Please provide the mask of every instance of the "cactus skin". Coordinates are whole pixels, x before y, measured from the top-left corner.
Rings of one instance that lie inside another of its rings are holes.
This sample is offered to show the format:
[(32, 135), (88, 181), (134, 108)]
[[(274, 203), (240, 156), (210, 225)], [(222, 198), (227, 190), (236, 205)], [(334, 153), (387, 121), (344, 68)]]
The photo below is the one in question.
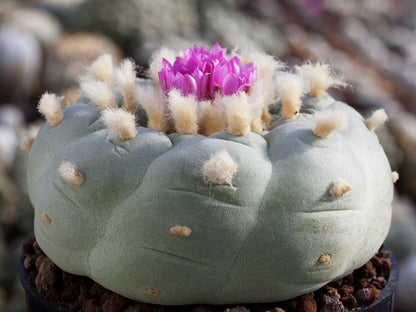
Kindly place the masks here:
[[(35, 211), (35, 236), (43, 251), (63, 270), (76, 274), (89, 276), (103, 286), (132, 299), (158, 304), (172, 305), (187, 304), (214, 304), (281, 301), (319, 288), (328, 282), (348, 274), (365, 263), (380, 247), (389, 230), (393, 189), (390, 166), (374, 132), (368, 130), (362, 116), (345, 104), (334, 100), (325, 93), (320, 98), (304, 97), (299, 118), (276, 121), (273, 129), (260, 135), (252, 132), (239, 138), (223, 131), (210, 136), (167, 134), (137, 126), (137, 136), (128, 140), (107, 137), (107, 130), (100, 120), (100, 110), (83, 97), (74, 105), (63, 109), (63, 121), (54, 127), (46, 123), (38, 135), (29, 153), (29, 192)], [(204, 178), (201, 167), (210, 157), (223, 151), (227, 152), (239, 167), (232, 177), (232, 184), (212, 184)], [(322, 139), (313, 135), (313, 111), (342, 110), (348, 117), (348, 126)], [(79, 187), (59, 177), (58, 167), (65, 161), (72, 161), (86, 179)], [(348, 193), (332, 197), (329, 190), (335, 181), (346, 179), (352, 187)], [(172, 227), (187, 229), (186, 235), (173, 235)], [(42, 220), (45, 213), (50, 219), (50, 224)]]

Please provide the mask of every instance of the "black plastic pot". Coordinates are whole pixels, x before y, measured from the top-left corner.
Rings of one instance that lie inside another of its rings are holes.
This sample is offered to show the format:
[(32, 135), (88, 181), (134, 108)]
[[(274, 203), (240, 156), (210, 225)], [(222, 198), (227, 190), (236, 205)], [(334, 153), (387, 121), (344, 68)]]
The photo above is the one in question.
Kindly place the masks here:
[[(72, 311), (54, 301), (50, 300), (40, 293), (37, 290), (35, 286), (29, 282), (25, 268), (23, 264), (25, 257), (24, 253), (20, 259), (18, 269), (20, 280), (25, 290), (25, 299), (28, 312), (70, 312)], [(399, 267), (395, 258), (392, 254), (390, 258), (392, 262), (388, 283), (380, 292), (380, 298), (375, 303), (368, 307), (354, 310), (356, 312), (393, 312), (394, 297), (394, 293), (397, 287), (399, 280)]]

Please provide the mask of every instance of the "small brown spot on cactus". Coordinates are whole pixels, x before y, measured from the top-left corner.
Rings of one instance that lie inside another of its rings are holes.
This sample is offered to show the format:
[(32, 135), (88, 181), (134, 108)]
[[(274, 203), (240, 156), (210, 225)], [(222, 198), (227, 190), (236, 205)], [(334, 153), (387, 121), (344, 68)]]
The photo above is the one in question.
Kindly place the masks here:
[(171, 90), (168, 97), (169, 105), (176, 130), (180, 134), (184, 134), (193, 135), (198, 133), (197, 114), (197, 104), (196, 99), (192, 96), (183, 96), (176, 90)]
[(280, 98), (282, 106), (281, 113), (283, 119), (290, 119), (298, 117), (301, 104), (301, 98), (304, 93), (304, 83), (301, 77), (297, 75), (289, 73), (285, 73), (280, 75), (276, 78), (277, 90), (278, 95)]
[(374, 111), (372, 114), (366, 121), (367, 128), (371, 131), (373, 131), (378, 127), (385, 123), (388, 119), (388, 117), (384, 109), (381, 109)]
[(331, 255), (329, 254), (322, 254), (318, 259), (318, 260), (321, 264), (325, 264), (329, 262), (331, 259)]
[(329, 191), (332, 196), (340, 196), (352, 190), (352, 187), (348, 181), (344, 179), (339, 179), (341, 180), (336, 181), (330, 189)]
[(55, 126), (60, 123), (63, 119), (63, 114), (61, 106), (62, 97), (58, 97), (57, 95), (48, 93), (47, 92), (42, 95), (38, 105), (38, 110), (46, 119), (51, 125)]
[(243, 91), (242, 93), (229, 96), (223, 97), (222, 101), (224, 106), (226, 110), (226, 116), (228, 125), (226, 130), (231, 134), (237, 136), (245, 136), (250, 132), (252, 119), (250, 108), (247, 95)]
[(399, 180), (399, 173), (397, 171), (393, 171), (392, 174), (392, 182), (395, 183)]
[(47, 214), (43, 213), (42, 216), (42, 221), (46, 223), (47, 224), (51, 224), (52, 222), (50, 218)]
[(88, 68), (89, 72), (97, 79), (104, 82), (110, 82), (113, 75), (113, 69), (114, 71), (112, 56), (108, 54), (103, 54), (97, 58)]
[(62, 178), (67, 181), (71, 183), (79, 186), (83, 184), (84, 183), (84, 179), (82, 175), (78, 170), (74, 164), (68, 161), (64, 161), (60, 166), (58, 170)]
[(111, 108), (117, 108), (117, 104), (115, 95), (112, 90), (110, 85), (102, 81), (96, 80), (89, 77), (83, 77), (81, 80), (81, 84), (80, 86), (83, 93), (87, 97), (98, 107), (103, 110)]
[(232, 181), (233, 175), (237, 172), (237, 168), (238, 168), (237, 164), (231, 157), (227, 151), (221, 151), (211, 156), (209, 160), (205, 162), (202, 169), (204, 178), (209, 182), (217, 184), (223, 184), (225, 183), (232, 186)]
[(151, 296), (156, 296), (160, 294), (160, 291), (156, 289), (152, 288), (148, 288), (147, 290), (148, 294), (153, 295)]
[(122, 109), (107, 109), (102, 112), (101, 119), (108, 129), (108, 137), (111, 138), (131, 139), (135, 137), (137, 133), (136, 128), (135, 119), (135, 115), (132, 114)]
[(314, 114), (316, 124), (313, 130), (313, 134), (318, 137), (324, 138), (328, 137), (334, 130), (343, 130), (347, 126), (348, 122), (348, 118), (343, 112), (339, 111), (322, 111)]
[(175, 226), (171, 228), (170, 227), (170, 232), (174, 235), (187, 237), (191, 235), (192, 231), (189, 227), (183, 226)]

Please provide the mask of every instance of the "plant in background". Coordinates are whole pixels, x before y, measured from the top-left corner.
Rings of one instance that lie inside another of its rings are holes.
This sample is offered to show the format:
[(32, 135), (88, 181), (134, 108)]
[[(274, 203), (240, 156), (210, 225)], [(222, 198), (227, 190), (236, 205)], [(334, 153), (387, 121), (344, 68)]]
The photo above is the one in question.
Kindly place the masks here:
[(216, 44), (210, 51), (196, 46), (181, 53), (167, 49), (159, 50), (151, 60), (149, 74), (153, 80), (136, 79), (134, 64), (127, 59), (114, 69), (111, 57), (104, 55), (90, 66), (87, 74), (79, 80), (84, 94), (74, 105), (62, 108), (59, 97), (46, 93), (40, 100), (39, 109), (48, 121), (39, 132), (30, 150), (28, 175), (30, 195), (35, 209), (35, 235), (41, 248), (62, 270), (90, 277), (105, 287), (132, 299), (167, 305), (202, 303), (212, 304), (280, 301), (314, 290), (353, 271), (369, 260), (385, 239), (390, 225), (394, 175), (391, 170), (374, 130), (387, 120), (386, 112), (378, 111), (366, 120), (351, 107), (332, 98), (325, 91), (328, 87), (345, 85), (324, 63), (306, 63), (291, 72), (271, 57), (257, 52), (227, 55), (226, 50)]

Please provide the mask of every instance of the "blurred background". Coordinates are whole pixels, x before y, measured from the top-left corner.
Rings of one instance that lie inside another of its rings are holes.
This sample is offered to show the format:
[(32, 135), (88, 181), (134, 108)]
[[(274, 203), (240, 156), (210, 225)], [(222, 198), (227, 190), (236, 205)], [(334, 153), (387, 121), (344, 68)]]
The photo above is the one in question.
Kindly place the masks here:
[(33, 212), (27, 193), (25, 173), (26, 165), (25, 138), (34, 136), (43, 122), (36, 110), (37, 102), (45, 90), (64, 96), (66, 102), (74, 102), (78, 96), (76, 78), (87, 64), (104, 52), (112, 54), (116, 62), (125, 57), (133, 58), (139, 66), (139, 75), (145, 75), (149, 56), (161, 45), (181, 49), (194, 44), (211, 46), (217, 42), (230, 48), (248, 45), (264, 51), (292, 65), (310, 59), (327, 61), (339, 72), (344, 74), (350, 86), (345, 90), (332, 90), (334, 97), (348, 103), (365, 115), (378, 108), (384, 108), (390, 117), (388, 124), (377, 131), (381, 142), (389, 158), (393, 170), (399, 172), (401, 178), (396, 184), (396, 195), (393, 205), (393, 221), (386, 245), (393, 251), (401, 266), (401, 279), (396, 295), (395, 312), (416, 311), (416, 78), (416, 0), (262, 0), (258, 1), (244, 0), (147, 0), (0, 0), (0, 311), (25, 311), (23, 291), (17, 279), (17, 265), (21, 244), (32, 235)]

